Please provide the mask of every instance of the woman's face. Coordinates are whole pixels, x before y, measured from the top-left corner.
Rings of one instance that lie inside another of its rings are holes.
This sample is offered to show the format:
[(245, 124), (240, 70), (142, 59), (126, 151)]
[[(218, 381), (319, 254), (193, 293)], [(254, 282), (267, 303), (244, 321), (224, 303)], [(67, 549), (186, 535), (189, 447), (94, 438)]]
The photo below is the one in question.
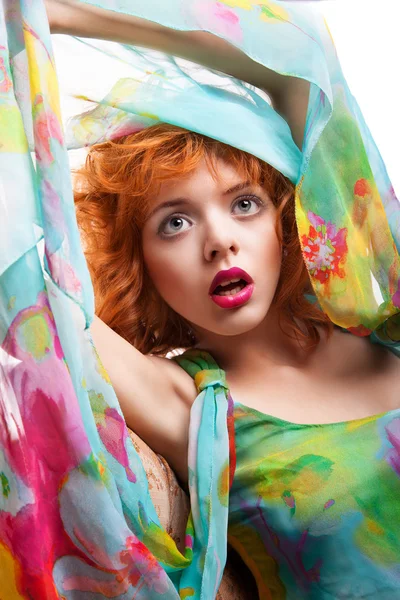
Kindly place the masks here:
[[(247, 183), (229, 164), (219, 160), (216, 166), (217, 177), (212, 174), (204, 161), (190, 176), (163, 184), (158, 195), (151, 202), (150, 213), (142, 232), (144, 259), (149, 274), (159, 294), (172, 309), (193, 324), (194, 330), (201, 334), (202, 330), (225, 336), (239, 335), (254, 329), (265, 319), (274, 296), (279, 278), (281, 265), (281, 247), (275, 230), (276, 209), (265, 191), (257, 185)], [(243, 279), (225, 286), (228, 280)], [(213, 288), (219, 283), (221, 287)]]

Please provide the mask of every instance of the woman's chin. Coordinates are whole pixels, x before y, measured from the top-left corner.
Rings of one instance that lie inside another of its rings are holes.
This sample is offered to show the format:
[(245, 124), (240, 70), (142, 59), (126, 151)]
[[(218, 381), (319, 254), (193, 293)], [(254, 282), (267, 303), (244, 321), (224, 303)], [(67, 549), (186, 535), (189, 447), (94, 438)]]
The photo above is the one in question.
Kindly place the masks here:
[(195, 329), (199, 331), (201, 337), (202, 330), (206, 336), (208, 333), (214, 335), (231, 337), (244, 335), (259, 327), (267, 317), (268, 310), (261, 311), (255, 307), (244, 306), (239, 309), (226, 310), (221, 314), (219, 314), (217, 319), (213, 319), (207, 322), (193, 324)]

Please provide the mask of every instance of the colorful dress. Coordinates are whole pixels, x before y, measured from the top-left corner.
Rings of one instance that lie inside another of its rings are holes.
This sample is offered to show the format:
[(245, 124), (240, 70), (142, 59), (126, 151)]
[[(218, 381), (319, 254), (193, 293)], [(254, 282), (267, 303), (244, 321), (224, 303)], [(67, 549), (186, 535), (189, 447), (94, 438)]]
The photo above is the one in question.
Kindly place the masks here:
[[(394, 600), (400, 597), (400, 407), (387, 413), (350, 421), (318, 425), (296, 424), (266, 414), (234, 402), (233, 412), (236, 465), (229, 497), (229, 514), (228, 531), (229, 541), (242, 557), (256, 579), (260, 600), (313, 600), (364, 599)], [(215, 383), (215, 372), (219, 372), (220, 384), (226, 385), (224, 374), (206, 352), (189, 351), (175, 360), (195, 377), (196, 383), (203, 382), (212, 387)]]

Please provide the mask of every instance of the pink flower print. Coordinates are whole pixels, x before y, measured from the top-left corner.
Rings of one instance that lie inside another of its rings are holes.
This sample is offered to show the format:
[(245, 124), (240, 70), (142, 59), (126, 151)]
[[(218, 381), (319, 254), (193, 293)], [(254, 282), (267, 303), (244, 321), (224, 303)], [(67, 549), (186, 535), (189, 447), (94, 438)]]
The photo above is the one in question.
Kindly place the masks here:
[(77, 275), (71, 265), (58, 254), (60, 253), (52, 253), (46, 248), (45, 252), (51, 274), (54, 280), (60, 288), (68, 292), (73, 295), (81, 295), (82, 291), (82, 285)]
[[(0, 510), (0, 540), (11, 539), (12, 555), (18, 558), (21, 568), (18, 577), (18, 589), (24, 598), (43, 598), (55, 600), (60, 598), (55, 588), (52, 574), (53, 564), (59, 557), (76, 553), (77, 549), (64, 531), (58, 502), (59, 494), (69, 473), (81, 465), (91, 450), (82, 420), (79, 404), (64, 358), (46, 293), (42, 291), (38, 296), (36, 304), (19, 312), (11, 324), (1, 348), (11, 361), (3, 366), (4, 376), (15, 393), (11, 403), (0, 402), (0, 423), (15, 423), (17, 434), (11, 436), (9, 428), (0, 426), (0, 447), (9, 466), (9, 473), (0, 472), (0, 496), (3, 506), (8, 494), (19, 509), (14, 513)], [(33, 525), (40, 520), (40, 533)]]
[(51, 148), (51, 140), (56, 139), (60, 145), (63, 145), (63, 137), (60, 124), (55, 114), (45, 107), (42, 95), (38, 94), (35, 98), (33, 109), (33, 119), (35, 135), (35, 149), (38, 162), (45, 166), (50, 165), (54, 159)]
[(393, 294), (392, 299), (393, 304), (395, 307), (400, 308), (400, 279), (398, 279), (396, 292)]
[(386, 455), (386, 459), (388, 463), (393, 469), (396, 473), (396, 474), (400, 476), (400, 418), (394, 418), (391, 422), (387, 424), (385, 428), (387, 435), (387, 440), (391, 443), (392, 447), (387, 451)]
[(343, 278), (345, 274), (342, 267), (345, 261), (348, 250), (346, 241), (347, 229), (345, 228), (338, 229), (333, 223), (327, 223), (319, 216), (309, 211), (308, 218), (311, 224), (308, 235), (303, 234), (301, 238), (303, 249), (303, 255), (310, 274), (322, 284), (328, 283), (331, 275), (336, 275)]
[(148, 588), (152, 589), (161, 594), (167, 592), (169, 588), (169, 580), (167, 575), (156, 559), (143, 543), (134, 536), (130, 536), (126, 541), (127, 550), (120, 553), (121, 562), (126, 564), (129, 568), (129, 574), (132, 585), (137, 585), (142, 577)]
[(194, 539), (192, 535), (188, 534), (185, 537), (185, 548), (188, 548), (189, 550), (193, 550), (194, 543)]
[(125, 421), (115, 408), (107, 407), (104, 413), (105, 425), (98, 423), (97, 426), (98, 432), (103, 443), (109, 453), (124, 467), (128, 480), (136, 484), (136, 476), (129, 466), (129, 459), (125, 445), (128, 437)]
[(0, 93), (4, 93), (4, 94), (8, 93), (12, 86), (11, 80), (10, 79), (8, 75), (6, 67), (4, 63), (4, 59), (0, 57)]
[(228, 8), (221, 3), (214, 0), (197, 2), (193, 9), (200, 27), (211, 31), (216, 34), (233, 41), (238, 42), (242, 41), (242, 31), (239, 18), (234, 11)]

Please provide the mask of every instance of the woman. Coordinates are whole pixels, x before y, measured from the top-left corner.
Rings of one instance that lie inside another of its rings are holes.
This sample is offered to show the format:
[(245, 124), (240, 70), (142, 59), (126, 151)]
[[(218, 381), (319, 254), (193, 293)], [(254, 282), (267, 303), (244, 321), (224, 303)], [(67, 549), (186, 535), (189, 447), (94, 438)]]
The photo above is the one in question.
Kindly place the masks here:
[[(348, 548), (351, 525), (339, 527), (327, 508), (336, 501), (344, 470), (355, 468), (341, 456), (342, 437), (351, 423), (363, 431), (363, 462), (374, 444), (362, 420), (397, 409), (400, 378), (397, 358), (385, 349), (370, 344), (366, 338), (347, 335), (303, 297), (310, 290), (295, 224), (293, 186), (279, 173), (261, 161), (191, 133), (160, 125), (112, 142), (93, 147), (81, 176), (88, 189), (77, 195), (78, 211), (85, 229), (99, 315), (128, 341), (130, 345), (96, 318), (92, 331), (100, 356), (109, 373), (127, 422), (152, 448), (167, 458), (182, 482), (187, 485), (187, 455), (190, 409), (198, 392), (191, 378), (171, 360), (156, 357), (181, 346), (207, 350), (226, 374), (226, 381), (235, 403), (236, 440), (239, 463), (230, 496), (230, 540), (254, 568), (262, 598), (266, 586), (297, 597), (316, 593), (315, 588), (338, 597), (346, 588), (354, 596), (356, 588), (386, 594), (372, 575), (367, 583), (359, 584), (367, 565), (344, 569), (337, 583), (332, 575), (344, 561)], [(169, 39), (162, 43), (138, 26), (125, 38), (149, 45), (232, 72), (235, 61), (228, 54), (234, 50), (215, 37), (206, 40), (211, 52), (206, 58), (188, 39), (181, 44), (176, 31), (164, 32)], [(292, 80), (278, 96), (286, 99), (285, 112), (300, 147), (305, 119), (304, 104), (289, 108), (294, 98), (307, 98), (307, 82)], [(358, 495), (362, 479), (340, 490), (341, 506), (351, 512), (346, 496)], [(273, 82), (279, 90), (279, 77), (264, 70), (256, 82), (270, 93)], [(142, 241), (141, 249), (127, 242), (132, 227)], [(274, 557), (280, 576), (271, 576), (267, 556)], [(239, 532), (249, 522), (263, 540), (248, 531), (246, 540)], [(255, 83), (248, 58), (241, 75)], [(303, 515), (295, 526), (282, 521), (290, 515)], [(267, 457), (279, 450), (288, 455), (282, 462)], [(258, 521), (257, 507), (261, 501), (266, 522)], [(372, 509), (369, 498), (363, 498), (365, 515)], [(357, 449), (361, 441), (357, 434), (349, 445)], [(310, 484), (309, 476), (332, 482)], [(281, 548), (277, 549), (268, 537), (275, 535)], [(329, 476), (334, 464), (339, 471), (337, 478)], [(333, 454), (325, 454), (324, 445), (333, 447)], [(135, 191), (134, 199), (126, 192), (130, 185)], [(296, 562), (293, 539), (299, 548)], [(210, 369), (214, 359), (205, 357)], [(367, 562), (375, 559), (369, 551)], [(118, 210), (125, 216), (118, 221)], [(143, 403), (150, 409), (143, 414)], [(398, 518), (397, 507), (391, 517)], [(354, 548), (347, 555), (350, 562)]]
[[(377, 470), (359, 473), (355, 451), (364, 470), (366, 457), (374, 461), (376, 421), (383, 412), (398, 416), (399, 369), (397, 356), (365, 339), (345, 334), (303, 296), (310, 289), (295, 226), (292, 184), (270, 166), (230, 147), (174, 127), (162, 125), (92, 148), (86, 167), (80, 172), (87, 190), (77, 194), (78, 217), (83, 225), (100, 317), (134, 344), (135, 348), (97, 319), (92, 329), (96, 346), (112, 380), (127, 422), (154, 450), (165, 456), (183, 484), (187, 487), (190, 409), (198, 393), (191, 378), (171, 360), (155, 357), (179, 347), (201, 348), (202, 352), (184, 354), (176, 360), (195, 378), (197, 371), (224, 369), (228, 387), (235, 402), (234, 413), (237, 467), (230, 493), (228, 538), (254, 572), (261, 598), (274, 597), (330, 597), (345, 592), (352, 598), (358, 588), (386, 592), (374, 575), (366, 576), (364, 559), (349, 568), (354, 550), (351, 540), (354, 525), (338, 523), (349, 518), (357, 502), (363, 503), (363, 516), (374, 513), (378, 494), (362, 491), (372, 477), (376, 486), (391, 486)], [(383, 513), (397, 520), (399, 507), (390, 500)], [(387, 520), (386, 527), (390, 536), (397, 527)], [(353, 472), (352, 483), (343, 481), (344, 473)], [(340, 516), (327, 510), (336, 503)], [(271, 571), (271, 559), (279, 570), (279, 576)], [(128, 187), (134, 187), (136, 198), (129, 197)], [(371, 551), (366, 552), (367, 561), (374, 560)], [(118, 223), (118, 210), (125, 216)], [(115, 208), (116, 189), (119, 199)]]
[[(392, 500), (397, 485), (396, 456), (379, 448), (382, 429), (390, 442), (395, 436), (399, 379), (396, 357), (383, 348), (333, 327), (327, 315), (303, 297), (311, 290), (301, 251), (311, 274), (324, 285), (327, 271), (310, 264), (311, 240), (296, 237), (293, 185), (278, 171), (260, 159), (206, 137), (169, 125), (158, 125), (94, 147), (81, 174), (82, 188), (75, 194), (99, 306), (99, 314), (115, 331), (97, 319), (91, 328), (94, 341), (116, 391), (126, 422), (155, 450), (167, 458), (184, 485), (188, 482), (188, 430), (193, 439), (209, 417), (216, 422), (211, 458), (203, 464), (211, 469), (218, 456), (218, 439), (223, 421), (222, 399), (228, 397), (228, 427), (230, 434), (230, 461), (217, 484), (226, 489), (229, 471), (229, 537), (256, 577), (260, 597), (314, 598), (375, 596), (393, 598), (400, 594), (397, 574), (399, 550), (397, 543), (398, 507)], [(156, 48), (220, 69), (267, 90), (291, 126), (294, 139), (300, 147), (303, 136), (308, 90), (306, 82), (275, 75), (211, 34), (179, 33), (132, 18), (107, 17), (98, 9), (65, 4), (54, 31), (106, 37)], [(323, 233), (334, 228), (311, 212), (312, 230)], [(173, 361), (162, 356), (176, 347), (196, 348)], [(365, 221), (365, 206), (358, 202), (351, 217), (362, 227)], [(344, 234), (334, 230), (332, 245), (347, 250)], [(205, 554), (205, 572), (211, 568), (218, 553)], [(357, 196), (365, 198), (365, 180), (358, 179)], [(225, 541), (208, 537), (207, 548)], [(340, 279), (344, 260), (334, 266)], [(226, 490), (220, 493), (221, 506), (226, 502)], [(207, 405), (218, 399), (211, 413)], [(200, 505), (204, 496), (199, 486)], [(298, 87), (300, 103), (295, 102)]]

